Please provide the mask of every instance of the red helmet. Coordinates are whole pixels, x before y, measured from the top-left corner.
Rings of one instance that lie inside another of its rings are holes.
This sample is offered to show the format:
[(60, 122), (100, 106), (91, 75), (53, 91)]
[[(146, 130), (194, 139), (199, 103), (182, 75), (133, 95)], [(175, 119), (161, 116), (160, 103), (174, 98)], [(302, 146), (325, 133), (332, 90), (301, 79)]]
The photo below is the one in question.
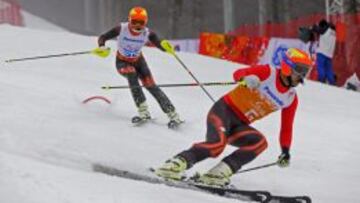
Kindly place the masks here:
[(303, 79), (305, 78), (310, 71), (312, 67), (312, 61), (309, 55), (305, 52), (299, 49), (295, 48), (290, 48), (285, 52), (283, 54), (281, 64), (281, 73), (286, 76), (289, 76), (294, 72), (299, 75)]
[(138, 32), (142, 32), (144, 29), (148, 21), (148, 17), (146, 9), (142, 7), (135, 7), (130, 10), (128, 18), (129, 24), (132, 31)]

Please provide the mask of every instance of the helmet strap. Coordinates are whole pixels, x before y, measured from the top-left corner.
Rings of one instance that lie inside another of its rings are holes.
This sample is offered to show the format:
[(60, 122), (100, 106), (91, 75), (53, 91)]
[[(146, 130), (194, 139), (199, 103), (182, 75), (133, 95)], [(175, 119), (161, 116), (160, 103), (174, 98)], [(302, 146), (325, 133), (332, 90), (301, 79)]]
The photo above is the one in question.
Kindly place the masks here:
[(292, 85), (292, 83), (291, 76), (286, 76), (282, 74), (280, 77), (280, 83), (285, 87), (291, 87)]
[(287, 76), (286, 78), (288, 82), (288, 87), (295, 87), (295, 86), (291, 77), (292, 76)]

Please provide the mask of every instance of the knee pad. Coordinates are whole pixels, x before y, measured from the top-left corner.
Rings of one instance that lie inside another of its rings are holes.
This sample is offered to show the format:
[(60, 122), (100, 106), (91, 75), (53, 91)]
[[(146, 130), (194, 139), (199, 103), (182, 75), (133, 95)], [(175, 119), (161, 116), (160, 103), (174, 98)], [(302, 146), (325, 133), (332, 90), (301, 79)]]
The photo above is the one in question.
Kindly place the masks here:
[(204, 142), (206, 143), (199, 143), (194, 145), (193, 147), (197, 148), (201, 148), (207, 150), (209, 152), (210, 156), (214, 158), (220, 155), (223, 151), (225, 149), (226, 143), (208, 143)]
[(126, 77), (128, 77), (130, 75), (136, 74), (136, 71), (134, 67), (132, 66), (124, 66), (126, 67), (122, 67), (117, 69), (118, 73)]
[(256, 154), (258, 155), (267, 149), (268, 145), (267, 140), (264, 138), (261, 142), (258, 147), (255, 151)]
[(141, 81), (143, 85), (147, 88), (151, 88), (156, 86), (154, 79), (150, 76), (148, 76), (144, 78), (141, 78)]

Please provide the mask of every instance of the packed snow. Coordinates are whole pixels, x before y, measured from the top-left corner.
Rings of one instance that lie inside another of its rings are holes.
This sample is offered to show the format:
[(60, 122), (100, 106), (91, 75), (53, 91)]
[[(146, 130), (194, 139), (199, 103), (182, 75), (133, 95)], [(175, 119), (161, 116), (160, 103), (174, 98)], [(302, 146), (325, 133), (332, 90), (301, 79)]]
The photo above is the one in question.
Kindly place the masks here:
[[(88, 37), (64, 32), (58, 33), (2, 25), (0, 35), (0, 57), (1, 62), (0, 87), (0, 202), (13, 203), (72, 203), (85, 202), (90, 203), (151, 202), (162, 203), (174, 201), (181, 203), (200, 202), (240, 202), (204, 193), (128, 180), (97, 173), (91, 171), (90, 163), (101, 163), (122, 169), (142, 173), (149, 167), (159, 166), (167, 159), (179, 152), (190, 147), (192, 143), (203, 140), (205, 133), (205, 119), (212, 102), (199, 87), (170, 88), (162, 88), (173, 102), (181, 116), (187, 122), (178, 130), (171, 130), (166, 127), (167, 117), (163, 114), (155, 100), (145, 90), (154, 122), (140, 127), (133, 127), (130, 121), (136, 110), (128, 90), (101, 90), (102, 85), (127, 85), (126, 81), (116, 71), (114, 64), (115, 42), (108, 42), (113, 51), (112, 56), (104, 59), (91, 55), (72, 56), (11, 63), (4, 63), (6, 59), (90, 50), (96, 47), (96, 37)], [(306, 85), (298, 87), (299, 105), (294, 128), (294, 138), (291, 152), (292, 158), (290, 167), (283, 169), (276, 166), (233, 176), (232, 183), (240, 189), (267, 190), (276, 195), (309, 195), (314, 202), (336, 203), (341, 202), (360, 202), (360, 197), (356, 195), (360, 188), (360, 125), (360, 94), (306, 80)], [(192, 72), (201, 82), (222, 81), (232, 81), (232, 71), (245, 66), (194, 54), (177, 53)], [(144, 48), (144, 54), (158, 84), (195, 82), (173, 57), (154, 48)], [(280, 152), (278, 141), (280, 114), (275, 113), (253, 125), (267, 136), (269, 148), (246, 167), (252, 167), (275, 161)], [(204, 172), (236, 148), (228, 146), (220, 157), (203, 161), (187, 172), (190, 175), (197, 171)], [(232, 88), (228, 86), (206, 88), (216, 100)], [(83, 104), (83, 100), (92, 96), (103, 96), (112, 101), (111, 105), (99, 100)]]

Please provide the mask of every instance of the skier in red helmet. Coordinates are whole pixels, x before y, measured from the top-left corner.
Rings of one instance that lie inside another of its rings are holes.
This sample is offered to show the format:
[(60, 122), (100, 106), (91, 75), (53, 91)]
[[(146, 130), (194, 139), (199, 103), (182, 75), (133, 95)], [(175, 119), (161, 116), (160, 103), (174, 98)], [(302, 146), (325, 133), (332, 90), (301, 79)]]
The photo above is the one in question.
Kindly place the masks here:
[(204, 142), (196, 143), (189, 149), (183, 151), (164, 163), (164, 164), (155, 170), (155, 174), (166, 179), (171, 179), (180, 180), (183, 176), (183, 172), (191, 167), (196, 163), (210, 157), (217, 157), (222, 153), (226, 145), (229, 144), (239, 148), (227, 156), (218, 164), (207, 172), (199, 176), (196, 180), (203, 184), (223, 187), (230, 183), (230, 177), (245, 165), (253, 160), (262, 152), (267, 148), (267, 142), (263, 134), (250, 125), (255, 121), (261, 119), (269, 114), (281, 109), (281, 119), (280, 146), (282, 151), (278, 159), (278, 165), (284, 167), (289, 165), (290, 157), (290, 150), (292, 139), (293, 123), (298, 102), (298, 98), (294, 87), (303, 82), (313, 63), (307, 53), (295, 48), (290, 48), (283, 54), (283, 58), (279, 70), (268, 65), (259, 65), (244, 69), (240, 69), (234, 72), (234, 80), (239, 82), (239, 85), (225, 95), (214, 104), (210, 110), (207, 117), (207, 128), (206, 139)]
[(113, 28), (107, 32), (99, 36), (98, 41), (98, 47), (104, 47), (107, 40), (117, 37), (117, 45), (118, 49), (116, 55), (116, 66), (118, 73), (125, 77), (128, 81), (132, 95), (138, 111), (138, 115), (132, 118), (132, 122), (136, 124), (142, 123), (150, 119), (151, 117), (143, 90), (140, 86), (139, 80), (157, 101), (164, 113), (166, 113), (170, 121), (167, 125), (171, 128), (177, 127), (182, 122), (173, 104), (161, 89), (156, 84), (149, 68), (144, 58), (141, 50), (144, 45), (151, 43), (161, 50), (172, 54), (175, 52), (173, 46), (166, 40), (159, 38), (157, 34), (147, 28), (148, 16), (146, 9), (139, 7), (135, 7), (130, 10), (128, 18), (128, 22), (123, 22)]

